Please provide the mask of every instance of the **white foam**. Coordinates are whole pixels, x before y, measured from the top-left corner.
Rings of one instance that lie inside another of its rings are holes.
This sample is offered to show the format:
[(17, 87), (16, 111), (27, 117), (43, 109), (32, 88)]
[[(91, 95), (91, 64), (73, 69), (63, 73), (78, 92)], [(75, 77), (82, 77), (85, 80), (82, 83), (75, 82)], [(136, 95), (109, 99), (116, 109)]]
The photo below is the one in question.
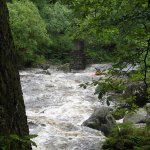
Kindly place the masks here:
[[(37, 143), (38, 147), (32, 149), (37, 150), (71, 150), (75, 149), (84, 150), (88, 150), (92, 149), (99, 150), (101, 146), (100, 143), (104, 138), (100, 131), (93, 130), (89, 130), (80, 126), (92, 113), (95, 107), (99, 107), (101, 104), (98, 99), (96, 95), (94, 95), (94, 87), (89, 87), (85, 90), (79, 87), (82, 82), (93, 81), (91, 80), (100, 78), (94, 75), (95, 71), (95, 67), (98, 67), (98, 65), (93, 65), (83, 71), (72, 73), (57, 72), (56, 70), (50, 69), (51, 75), (37, 74), (42, 70), (36, 69), (24, 71), (20, 72), (24, 99), (25, 102), (28, 121), (33, 123), (33, 127), (30, 129), (30, 133), (39, 135), (33, 140)], [(108, 68), (108, 66), (103, 64), (99, 66), (103, 69)]]

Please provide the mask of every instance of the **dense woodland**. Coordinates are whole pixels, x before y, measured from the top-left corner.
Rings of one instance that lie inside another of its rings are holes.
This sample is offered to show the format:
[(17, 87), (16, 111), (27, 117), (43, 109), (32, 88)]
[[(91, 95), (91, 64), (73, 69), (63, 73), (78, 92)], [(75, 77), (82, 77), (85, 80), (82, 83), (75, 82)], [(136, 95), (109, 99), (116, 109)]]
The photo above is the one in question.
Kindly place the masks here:
[[(116, 29), (105, 29), (105, 34), (101, 34), (102, 31), (97, 31), (102, 28), (99, 22), (95, 23), (95, 13), (90, 13), (86, 11), (86, 6), (88, 10), (88, 4), (84, 3), (85, 7), (81, 5), (79, 9), (85, 9), (76, 11), (77, 6), (73, 8), (73, 5), (62, 1), (50, 1), (46, 0), (42, 1), (36, 0), (26, 1), (13, 1), (8, 3), (8, 7), (10, 14), (10, 23), (15, 44), (16, 45), (19, 62), (20, 65), (29, 67), (47, 62), (58, 63), (65, 63), (69, 62), (70, 56), (70, 52), (72, 49), (74, 40), (79, 39), (84, 41), (86, 46), (86, 54), (90, 62), (95, 62), (112, 61), (112, 56), (115, 52), (115, 43), (112, 39), (117, 31)], [(92, 8), (91, 6), (91, 12), (95, 9), (99, 8)]]
[[(13, 38), (15, 47), (16, 59), (17, 59), (19, 68), (30, 67), (36, 67), (46, 63), (53, 64), (64, 64), (70, 62), (70, 53), (74, 47), (73, 44), (75, 40), (83, 41), (85, 45), (85, 51), (87, 63), (99, 63), (108, 62), (113, 64), (113, 68), (107, 73), (108, 77), (104, 80), (95, 81), (82, 84), (81, 87), (85, 88), (89, 85), (96, 86), (95, 94), (97, 94), (100, 100), (108, 92), (119, 93), (119, 102), (113, 115), (117, 117), (123, 116), (126, 112), (135, 111), (141, 107), (145, 107), (146, 104), (150, 102), (150, 52), (150, 0), (106, 0), (108, 1), (102, 0), (7, 0), (7, 5), (9, 12), (9, 19), (11, 31)], [(122, 124), (117, 126), (104, 144), (103, 149), (110, 150), (150, 150), (150, 132), (149, 128), (150, 122), (150, 116), (146, 123), (146, 127), (141, 129), (136, 129), (127, 124)], [(129, 65), (133, 67), (138, 67), (137, 71), (123, 70)], [(128, 91), (129, 85), (134, 85), (132, 92), (127, 94), (123, 91)], [(107, 102), (108, 106), (112, 99), (111, 95)], [(20, 150), (18, 145), (15, 150)], [(17, 135), (18, 141), (22, 142)], [(0, 142), (5, 139), (0, 138)], [(0, 9), (1, 16), (3, 12)], [(28, 134), (27, 128), (26, 126), (26, 133)], [(18, 134), (18, 131), (14, 133)], [(1, 0), (0, 3), (4, 2)], [(2, 28), (1, 23), (0, 28)]]

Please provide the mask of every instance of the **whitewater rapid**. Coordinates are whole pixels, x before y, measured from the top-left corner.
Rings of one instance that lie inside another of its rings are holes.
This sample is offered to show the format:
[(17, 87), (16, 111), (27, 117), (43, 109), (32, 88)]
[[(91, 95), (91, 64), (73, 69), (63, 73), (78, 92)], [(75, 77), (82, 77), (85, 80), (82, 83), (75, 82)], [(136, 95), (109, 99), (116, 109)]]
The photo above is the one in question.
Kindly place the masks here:
[(48, 70), (52, 75), (47, 75), (42, 73), (43, 69), (31, 69), (20, 71), (21, 82), (28, 120), (30, 130), (30, 134), (34, 134), (39, 135), (33, 140), (37, 143), (37, 147), (33, 147), (33, 150), (101, 150), (102, 143), (105, 138), (101, 132), (96, 130), (81, 126), (82, 122), (86, 120), (92, 113), (95, 108), (101, 107), (101, 104), (96, 95), (94, 95), (94, 87), (90, 86), (85, 90), (79, 87), (81, 83), (99, 79), (99, 77), (95, 75), (95, 68), (101, 68), (102, 71), (106, 69), (110, 66), (107, 64), (103, 64), (99, 65), (93, 65), (89, 66), (86, 70), (72, 73), (66, 73), (62, 71), (59, 71), (54, 67), (49, 68)]

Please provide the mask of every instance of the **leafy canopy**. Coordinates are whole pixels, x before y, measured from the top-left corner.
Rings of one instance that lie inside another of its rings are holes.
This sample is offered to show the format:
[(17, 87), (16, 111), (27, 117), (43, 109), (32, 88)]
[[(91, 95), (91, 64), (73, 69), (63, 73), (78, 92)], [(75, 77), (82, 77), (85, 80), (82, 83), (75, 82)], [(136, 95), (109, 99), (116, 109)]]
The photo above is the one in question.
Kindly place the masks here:
[(10, 16), (10, 23), (13, 36), (16, 47), (18, 51), (18, 54), (21, 60), (26, 63), (30, 63), (38, 61), (42, 61), (44, 58), (44, 57), (41, 52), (45, 50), (41, 48), (41, 45), (46, 45), (48, 46), (51, 42), (51, 41), (47, 33), (46, 26), (46, 24), (41, 17), (37, 8), (33, 3), (27, 0), (23, 0), (21, 1), (13, 1), (12, 3), (8, 3), (8, 5)]

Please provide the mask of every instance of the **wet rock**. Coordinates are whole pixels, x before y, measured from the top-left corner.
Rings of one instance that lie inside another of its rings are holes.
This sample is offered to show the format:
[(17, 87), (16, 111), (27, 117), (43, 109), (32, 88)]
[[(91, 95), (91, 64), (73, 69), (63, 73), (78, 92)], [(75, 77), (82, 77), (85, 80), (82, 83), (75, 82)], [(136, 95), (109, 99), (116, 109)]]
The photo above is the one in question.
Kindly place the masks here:
[(143, 107), (147, 102), (147, 97), (146, 99), (147, 96), (145, 94), (145, 87), (146, 87), (144, 83), (145, 82), (137, 82), (133, 83), (128, 84), (128, 86), (127, 87), (124, 94), (125, 97), (131, 96), (131, 95), (136, 97), (135, 101), (135, 105), (136, 104), (141, 107)]
[(137, 123), (139, 124), (134, 124), (134, 127), (139, 128), (143, 128), (143, 130), (146, 126), (146, 123)]
[(51, 72), (48, 70), (43, 70), (39, 72), (36, 72), (36, 74), (40, 74), (51, 75)]
[(71, 71), (70, 66), (70, 64), (68, 63), (61, 65), (56, 68), (59, 70), (61, 70), (65, 72), (70, 72)]
[(126, 114), (124, 119), (123, 122), (126, 123), (128, 123), (126, 122), (136, 124), (141, 123), (146, 123), (146, 119), (147, 113), (145, 109), (144, 108), (140, 108), (137, 112), (133, 112)]
[(150, 103), (147, 103), (146, 106), (146, 110), (148, 115), (150, 116)]
[(39, 67), (43, 69), (44, 70), (48, 70), (46, 69), (50, 68), (50, 64), (43, 64)]
[(146, 110), (147, 114), (146, 119), (146, 124), (149, 125), (150, 125), (150, 103), (147, 103), (146, 106)]
[(41, 124), (41, 126), (46, 127), (46, 125), (45, 124)]
[(38, 127), (38, 124), (35, 123), (31, 121), (29, 123), (28, 121), (29, 128), (32, 129)]
[(100, 108), (95, 110), (93, 114), (85, 121), (84, 121), (82, 125), (85, 126), (95, 129), (99, 130), (103, 132), (105, 136), (108, 136), (111, 132), (113, 127), (115, 126), (116, 122), (113, 116), (112, 116), (108, 107), (102, 107)]

